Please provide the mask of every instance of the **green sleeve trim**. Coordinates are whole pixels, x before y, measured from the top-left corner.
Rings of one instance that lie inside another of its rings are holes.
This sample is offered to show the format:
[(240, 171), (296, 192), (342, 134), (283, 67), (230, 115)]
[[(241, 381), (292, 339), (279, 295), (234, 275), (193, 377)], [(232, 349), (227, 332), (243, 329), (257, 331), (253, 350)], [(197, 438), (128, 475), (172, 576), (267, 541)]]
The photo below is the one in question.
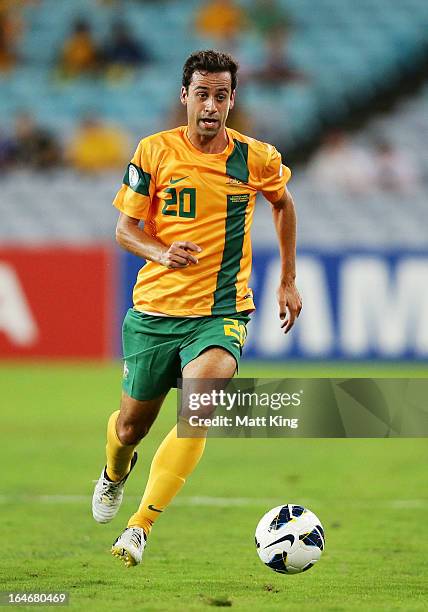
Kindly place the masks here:
[(135, 192), (145, 196), (149, 196), (149, 190), (151, 178), (151, 175), (135, 164), (131, 162), (128, 166), (123, 179), (123, 183), (129, 187)]

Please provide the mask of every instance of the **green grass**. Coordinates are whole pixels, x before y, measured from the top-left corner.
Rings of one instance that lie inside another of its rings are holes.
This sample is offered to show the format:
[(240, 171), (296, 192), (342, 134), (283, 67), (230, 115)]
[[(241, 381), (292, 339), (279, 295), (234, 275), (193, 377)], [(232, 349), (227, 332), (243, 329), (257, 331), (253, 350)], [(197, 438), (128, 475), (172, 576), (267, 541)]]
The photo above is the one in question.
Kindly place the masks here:
[[(104, 460), (104, 434), (107, 416), (119, 405), (120, 365), (85, 364), (3, 365), (0, 369), (2, 404), (0, 451), (1, 480), (0, 503), (2, 533), (1, 590), (68, 591), (72, 610), (115, 610), (173, 611), (202, 610), (231, 605), (232, 609), (245, 611), (320, 610), (425, 610), (427, 606), (428, 539), (425, 521), (428, 507), (426, 476), (427, 439), (328, 440), (320, 439), (210, 439), (204, 458), (180, 495), (158, 522), (151, 535), (143, 565), (128, 570), (109, 554), (109, 546), (122, 528), (142, 492), (153, 452), (165, 433), (173, 426), (175, 413), (174, 397), (171, 393), (149, 437), (140, 445), (140, 461), (127, 486), (126, 497), (118, 519), (107, 525), (96, 525), (90, 514), (89, 497)], [(281, 576), (265, 568), (258, 559), (252, 542), (256, 523), (266, 510), (285, 501), (306, 504), (319, 515), (326, 529), (327, 549), (318, 566), (298, 576)], [(242, 367), (241, 376), (426, 376), (425, 368), (402, 365), (375, 366), (366, 363), (354, 368), (346, 364), (262, 366), (250, 364)], [(194, 497), (204, 498), (197, 505)]]

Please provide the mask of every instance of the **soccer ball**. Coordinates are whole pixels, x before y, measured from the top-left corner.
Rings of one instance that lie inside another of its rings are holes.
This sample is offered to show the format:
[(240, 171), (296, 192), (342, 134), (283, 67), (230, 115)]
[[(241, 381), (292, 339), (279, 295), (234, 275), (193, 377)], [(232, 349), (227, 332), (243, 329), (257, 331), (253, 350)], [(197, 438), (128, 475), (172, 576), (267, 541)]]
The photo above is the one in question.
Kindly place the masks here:
[(257, 552), (262, 562), (267, 566), (277, 572), (285, 574), (291, 574), (303, 572), (311, 568), (320, 558), (325, 546), (324, 531), (320, 521), (314, 513), (300, 505), (288, 504), (273, 508), (262, 517), (257, 526), (255, 534), (255, 541)]

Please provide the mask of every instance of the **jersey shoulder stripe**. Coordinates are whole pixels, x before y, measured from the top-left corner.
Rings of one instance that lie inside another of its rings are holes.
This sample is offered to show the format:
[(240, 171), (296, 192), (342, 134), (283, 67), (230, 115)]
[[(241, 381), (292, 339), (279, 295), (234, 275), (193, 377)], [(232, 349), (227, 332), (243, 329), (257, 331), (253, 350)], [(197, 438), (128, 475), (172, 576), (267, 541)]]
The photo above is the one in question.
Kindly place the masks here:
[(227, 212), (225, 226), (224, 248), (219, 272), (218, 273), (216, 286), (213, 297), (212, 314), (216, 315), (232, 313), (236, 313), (236, 308), (237, 286), (236, 288), (237, 277), (240, 269), (245, 237), (245, 220), (250, 197), (249, 194), (237, 194), (233, 195), (227, 195)]
[(234, 147), (226, 162), (226, 174), (231, 177), (236, 179), (244, 183), (247, 183), (249, 179), (248, 156), (248, 143), (239, 140), (233, 137)]
[(269, 160), (273, 146), (269, 144), (248, 136), (229, 128), (227, 128), (229, 134), (233, 139), (234, 141), (238, 141), (247, 145), (249, 153), (253, 158), (259, 164), (263, 167)]

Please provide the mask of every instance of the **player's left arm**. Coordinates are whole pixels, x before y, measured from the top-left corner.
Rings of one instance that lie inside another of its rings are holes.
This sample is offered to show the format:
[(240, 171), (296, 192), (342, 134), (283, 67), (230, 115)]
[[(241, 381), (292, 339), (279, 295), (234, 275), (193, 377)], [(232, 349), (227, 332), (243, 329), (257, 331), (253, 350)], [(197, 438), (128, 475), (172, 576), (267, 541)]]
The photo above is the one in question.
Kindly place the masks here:
[(282, 322), (281, 326), (286, 334), (292, 328), (302, 309), (302, 301), (295, 284), (296, 272), (296, 215), (294, 203), (291, 195), (286, 186), (284, 193), (278, 200), (271, 204), (274, 224), (278, 238), (281, 262), (281, 268), (280, 283), (277, 292), (277, 296), (279, 307), (279, 315)]

